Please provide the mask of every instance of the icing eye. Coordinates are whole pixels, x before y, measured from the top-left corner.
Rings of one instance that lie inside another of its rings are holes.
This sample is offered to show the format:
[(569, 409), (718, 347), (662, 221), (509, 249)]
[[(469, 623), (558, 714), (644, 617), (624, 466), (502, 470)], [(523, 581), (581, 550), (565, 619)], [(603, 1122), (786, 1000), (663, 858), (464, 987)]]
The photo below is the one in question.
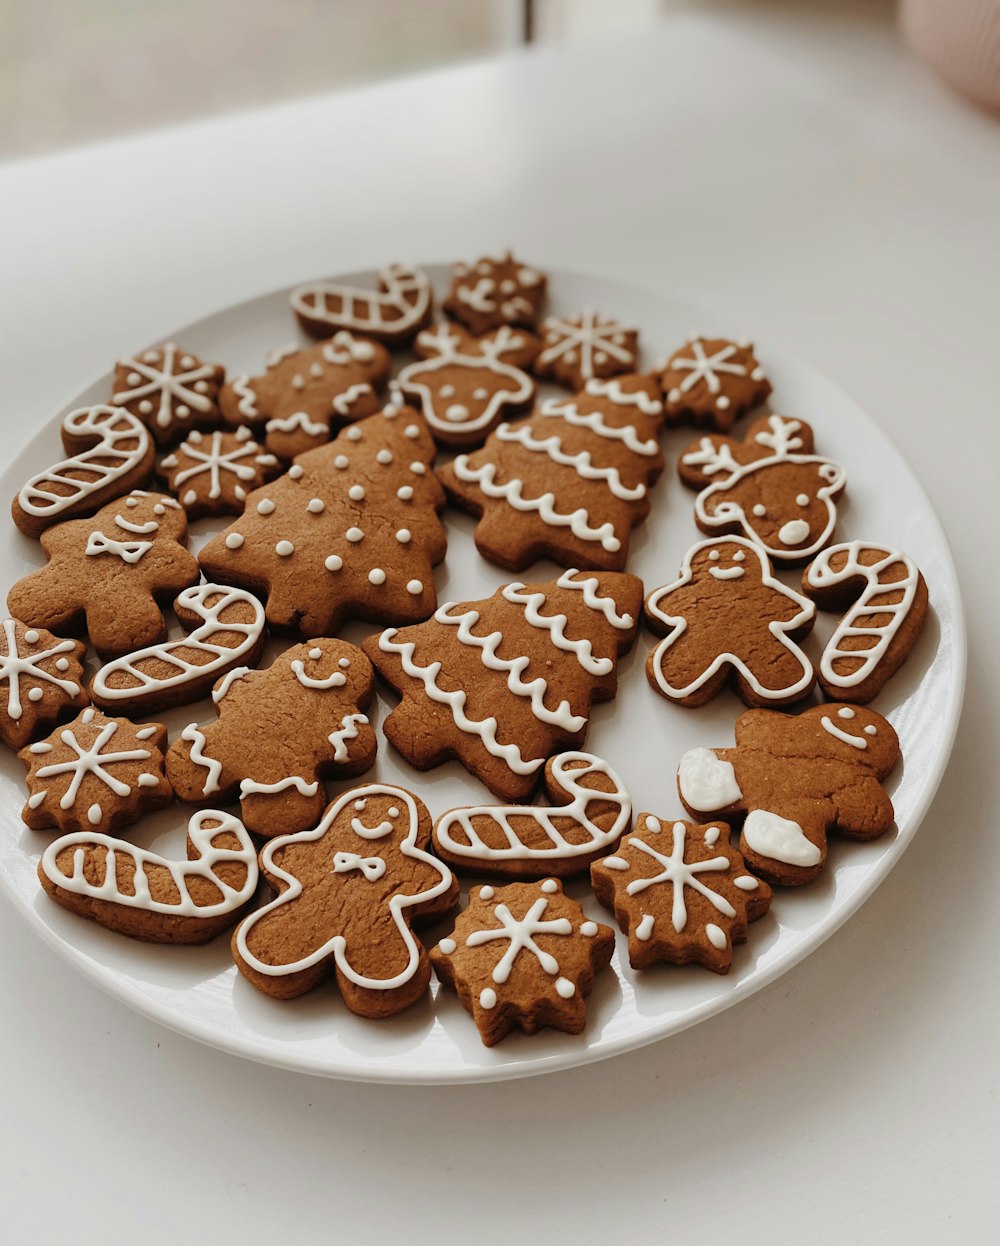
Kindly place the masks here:
[(838, 717), (845, 719), (852, 719), (855, 715), (855, 710), (845, 707), (838, 710)]
[(359, 799), (354, 802), (354, 806), (357, 811), (360, 812), (364, 810), (366, 806), (366, 801), (363, 799)]
[(388, 817), (393, 818), (397, 818), (399, 815), (399, 809), (395, 806), (391, 806), (388, 810)]
[(745, 560), (746, 555), (744, 550), (737, 550), (732, 556), (732, 561), (739, 563)]
[(870, 724), (870, 725), (864, 727), (864, 733), (870, 736), (873, 736), (877, 734), (877, 729), (875, 725)]
[(805, 507), (809, 505), (810, 499), (808, 495), (801, 492), (795, 499), (797, 505), (801, 507)]
[(718, 549), (712, 549), (709, 554), (709, 559), (712, 561), (718, 561), (720, 558), (720, 553)]
[(759, 503), (753, 507), (753, 514), (757, 517), (764, 517), (767, 513), (766, 508), (763, 504)]

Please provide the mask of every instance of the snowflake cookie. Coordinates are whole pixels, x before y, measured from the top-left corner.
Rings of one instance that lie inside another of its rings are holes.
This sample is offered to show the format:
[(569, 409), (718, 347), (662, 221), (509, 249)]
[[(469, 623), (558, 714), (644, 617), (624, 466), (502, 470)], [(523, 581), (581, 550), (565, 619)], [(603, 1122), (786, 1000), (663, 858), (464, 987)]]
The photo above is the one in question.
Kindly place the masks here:
[(83, 660), (87, 647), (79, 641), (63, 639), (42, 628), (29, 628), (15, 618), (2, 621), (0, 640), (0, 699), (6, 691), (6, 703), (0, 707), (0, 738), (11, 748), (20, 749), (38, 734), (40, 729), (45, 729), (90, 703), (84, 684)]
[(515, 1027), (530, 1035), (546, 1026), (576, 1035), (585, 1028), (585, 998), (591, 991), (594, 975), (610, 963), (615, 941), (613, 929), (589, 919), (578, 903), (563, 894), (561, 883), (550, 877), (539, 883), (512, 883), (498, 889), (489, 885), (473, 889), (468, 906), (459, 916), (454, 930), (431, 950), (431, 962), (439, 979), (457, 992), (465, 1008), (472, 1014), (485, 1046), (493, 1046)]
[(543, 272), (518, 262), (509, 251), (497, 256), (484, 256), (472, 264), (458, 263), (454, 266), (452, 285), (442, 307), (449, 316), (465, 325), (477, 337), (502, 325), (520, 326), (530, 329), (535, 327), (546, 292), (547, 280)]
[(171, 444), (194, 427), (211, 427), (219, 423), (218, 393), (225, 378), (225, 369), (220, 365), (205, 363), (192, 353), (185, 351), (173, 341), (117, 362), (110, 403), (125, 408), (140, 419), (150, 430), (159, 446)]
[(241, 514), (247, 494), (260, 487), (280, 471), (277, 457), (267, 453), (254, 441), (248, 428), (242, 427), (233, 432), (216, 431), (204, 433), (194, 429), (174, 451), (159, 460), (156, 471), (170, 490), (178, 496), (190, 519), (227, 514)]
[(24, 823), (33, 829), (56, 827), (63, 833), (78, 831), (108, 834), (137, 821), (146, 812), (171, 802), (171, 787), (163, 772), (167, 730), (161, 723), (134, 724), (123, 718), (109, 718), (94, 707), (85, 708), (71, 723), (21, 750), (19, 756), (29, 772), (25, 778), (30, 794), (21, 814)]
[(579, 390), (592, 380), (601, 380), (636, 371), (638, 357), (638, 329), (626, 325), (613, 318), (603, 316), (587, 307), (579, 315), (568, 317), (549, 316), (542, 324), (543, 345), (535, 360), (534, 371), (539, 377), (550, 378), (572, 390)]
[(395, 262), (378, 271), (376, 292), (335, 282), (319, 281), (299, 287), (291, 293), (291, 306), (302, 328), (316, 339), (328, 337), (340, 330), (359, 333), (390, 345), (404, 344), (429, 322), (433, 309), (432, 291), (428, 278), (421, 269)]
[(300, 996), (333, 974), (347, 1008), (372, 1019), (393, 1015), (425, 995), (431, 977), (427, 951), (413, 933), (412, 921), (443, 916), (455, 910), (459, 888), (450, 870), (427, 852), (431, 819), (423, 803), (406, 790), (385, 784), (368, 784), (343, 793), (327, 809), (316, 827), (269, 842), (260, 856), (260, 867), (278, 897), (249, 916), (235, 932), (231, 948), (240, 973), (258, 989), (280, 1000)]
[(693, 335), (662, 367), (660, 378), (668, 424), (676, 424), (686, 421), (727, 433), (740, 416), (766, 399), (771, 392), (771, 386), (748, 341), (733, 342), (726, 339), (708, 339)]
[(733, 945), (746, 942), (748, 923), (765, 915), (771, 903), (771, 891), (767, 884), (748, 873), (740, 853), (730, 846), (728, 826), (720, 823), (701, 825), (640, 813), (634, 833), (623, 838), (615, 853), (591, 866), (592, 883), (598, 901), (613, 912), (628, 938), (629, 964), (639, 971), (661, 962), (677, 964), (697, 963), (718, 973), (727, 973), (732, 963)]

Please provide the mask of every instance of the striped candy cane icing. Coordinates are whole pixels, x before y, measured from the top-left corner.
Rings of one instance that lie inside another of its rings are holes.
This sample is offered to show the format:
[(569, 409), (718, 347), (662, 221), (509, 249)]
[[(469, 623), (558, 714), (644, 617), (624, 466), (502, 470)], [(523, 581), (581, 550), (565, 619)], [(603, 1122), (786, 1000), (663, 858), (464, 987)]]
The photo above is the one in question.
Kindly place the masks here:
[(431, 291), (428, 279), (421, 270), (402, 264), (393, 264), (379, 270), (378, 277), (385, 292), (379, 293), (335, 283), (319, 282), (298, 287), (291, 295), (291, 306), (295, 313), (309, 319), (361, 333), (384, 334), (403, 336), (422, 322), (430, 306)]

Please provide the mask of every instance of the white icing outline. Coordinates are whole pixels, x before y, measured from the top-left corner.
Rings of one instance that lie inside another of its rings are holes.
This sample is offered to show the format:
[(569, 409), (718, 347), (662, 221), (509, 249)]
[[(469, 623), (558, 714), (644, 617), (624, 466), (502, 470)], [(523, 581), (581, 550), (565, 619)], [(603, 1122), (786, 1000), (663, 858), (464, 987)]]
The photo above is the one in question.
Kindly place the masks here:
[(207, 755), (204, 751), (208, 741), (196, 722), (186, 726), (181, 733), (181, 739), (191, 744), (189, 753), (190, 759), (196, 765), (207, 769), (209, 773), (202, 790), (202, 795), (207, 796), (220, 790), (219, 779), (223, 768), (222, 763)]
[(348, 741), (358, 738), (360, 725), (370, 723), (367, 715), (359, 712), (346, 714), (342, 719), (340, 728), (330, 733), (327, 738), (334, 749), (334, 761), (342, 763), (349, 759), (349, 750)]

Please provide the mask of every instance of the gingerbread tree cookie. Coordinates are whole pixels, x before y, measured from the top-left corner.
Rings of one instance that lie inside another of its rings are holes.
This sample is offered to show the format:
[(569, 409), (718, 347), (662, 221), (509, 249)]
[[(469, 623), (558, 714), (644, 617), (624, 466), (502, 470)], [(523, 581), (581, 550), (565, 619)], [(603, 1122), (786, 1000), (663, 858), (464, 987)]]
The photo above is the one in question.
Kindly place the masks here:
[(390, 345), (403, 344), (430, 321), (433, 308), (432, 292), (427, 276), (421, 269), (395, 262), (378, 271), (377, 293), (336, 282), (319, 281), (299, 287), (291, 293), (291, 306), (302, 328), (314, 337), (323, 338), (342, 330), (359, 333)]
[(766, 399), (771, 392), (771, 386), (754, 353), (753, 345), (748, 341), (733, 342), (722, 338), (710, 339), (694, 336), (664, 363), (660, 376), (668, 424), (676, 424), (686, 421), (727, 433), (740, 416)]
[(306, 348), (292, 346), (272, 353), (262, 376), (236, 375), (221, 391), (220, 404), (224, 419), (229, 426), (249, 427), (266, 439), (266, 449), (286, 461), (329, 440), (332, 429), (373, 413), (381, 407), (377, 395), (389, 375), (390, 355), (383, 345), (341, 330), (328, 341)]
[(244, 825), (254, 833), (270, 837), (297, 832), (315, 823), (326, 802), (320, 776), (352, 777), (367, 770), (375, 760), (376, 738), (364, 712), (371, 698), (373, 674), (369, 661), (358, 648), (339, 640), (325, 639), (289, 648), (265, 670), (235, 669), (218, 681), (213, 693), (219, 719), (204, 725), (188, 724), (167, 751), (167, 771), (179, 799), (194, 802), (240, 800)]
[(617, 691), (616, 663), (634, 642), (642, 587), (637, 577), (618, 573), (587, 577), (570, 570), (556, 580), (532, 584), (510, 583), (486, 600), (442, 605), (428, 622), (404, 629), (391, 628), (364, 641), (364, 649), (381, 674), (403, 697), (384, 723), (385, 735), (411, 764), (424, 771), (454, 757), (504, 801), (521, 801), (531, 793), (550, 754), (581, 744), (586, 734), (591, 703), (611, 699)]
[(697, 963), (720, 974), (731, 968), (733, 945), (746, 942), (748, 923), (765, 915), (771, 903), (771, 890), (766, 884), (748, 873), (740, 853), (730, 846), (728, 826), (718, 823), (698, 825), (678, 820), (671, 822), (647, 813), (638, 815), (636, 832), (625, 837), (613, 855), (595, 863), (590, 870), (598, 902), (613, 910), (622, 930), (628, 935), (629, 963), (639, 971), (661, 962), (677, 964)]
[(107, 834), (137, 821), (145, 812), (169, 803), (172, 789), (163, 772), (167, 728), (160, 723), (134, 724), (123, 718), (109, 718), (94, 707), (85, 708), (71, 723), (21, 750), (19, 757), (27, 769), (28, 798), (21, 819), (34, 830), (57, 826), (61, 832), (85, 831)]
[(88, 704), (89, 698), (83, 684), (83, 658), (87, 648), (80, 641), (61, 639), (45, 629), (28, 628), (16, 619), (5, 619), (0, 626), (0, 697), (6, 690), (6, 704), (0, 703), (0, 737), (10, 748), (19, 749), (31, 740), (38, 732)]
[(577, 1035), (585, 1027), (585, 998), (591, 991), (594, 975), (610, 963), (615, 942), (613, 929), (589, 919), (577, 902), (563, 894), (561, 884), (552, 877), (540, 883), (512, 883), (498, 890), (488, 885), (474, 890), (451, 935), (443, 939), (431, 950), (431, 962), (440, 981), (456, 990), (465, 1008), (472, 1014), (485, 1046), (493, 1046), (516, 1027), (530, 1035), (546, 1026)]
[(757, 546), (742, 537), (722, 537), (700, 542), (687, 551), (679, 579), (649, 594), (644, 610), (650, 629), (665, 638), (649, 653), (645, 669), (651, 686), (669, 700), (691, 707), (707, 703), (730, 681), (744, 702), (752, 706), (787, 705), (808, 696), (816, 680), (811, 661), (795, 642), (812, 630), (816, 612), (812, 603), (775, 579), (769, 560)]
[(587, 308), (578, 315), (564, 318), (549, 316), (542, 324), (543, 346), (535, 361), (535, 371), (538, 376), (552, 379), (572, 390), (580, 390), (592, 379), (602, 380), (635, 371), (638, 363), (638, 330)]
[(242, 427), (233, 432), (216, 431), (204, 434), (195, 429), (173, 452), (159, 460), (157, 470), (171, 491), (177, 494), (190, 519), (227, 514), (241, 514), (248, 493), (260, 487), (279, 471), (278, 460), (254, 441), (248, 428)]
[(389, 405), (380, 413), (345, 429), (334, 442), (302, 455), (283, 478), (249, 496), (244, 515), (202, 549), (200, 559), (208, 579), (244, 586), (267, 595), (267, 619), (275, 627), (295, 628), (305, 637), (335, 633), (349, 617), (384, 623), (405, 623), (426, 618), (437, 604), (432, 568), (444, 558), (447, 541), (437, 513), (443, 505), (443, 493), (431, 470), (435, 446), (423, 419), (410, 409)]
[(454, 267), (452, 284), (443, 306), (448, 315), (465, 325), (477, 337), (503, 325), (520, 326), (530, 329), (535, 327), (546, 292), (547, 280), (543, 273), (518, 261), (508, 252), (495, 256), (483, 256), (473, 264), (457, 263)]
[(333, 972), (347, 1008), (360, 1015), (377, 1019), (396, 1013), (425, 995), (430, 979), (429, 955), (412, 931), (412, 921), (447, 915), (458, 902), (458, 886), (450, 871), (427, 852), (431, 820), (423, 803), (402, 788), (372, 783), (343, 793), (326, 811), (317, 827), (270, 842), (262, 852), (259, 866), (279, 896), (247, 918), (233, 935), (232, 950), (239, 971), (258, 989), (280, 1000), (300, 996)]
[(158, 599), (168, 598), (199, 579), (198, 561), (183, 545), (187, 531), (186, 515), (176, 500), (165, 495), (135, 490), (125, 498), (109, 503), (91, 518), (67, 521), (47, 530), (40, 539), (49, 563), (16, 583), (8, 593), (8, 606), (12, 613), (30, 627), (74, 630), (84, 621), (94, 648), (103, 656), (116, 656), (166, 638), (166, 625)]
[(126, 408), (149, 428), (159, 446), (168, 446), (194, 427), (212, 427), (219, 423), (218, 393), (225, 377), (225, 369), (220, 365), (205, 363), (191, 352), (185, 351), (173, 341), (122, 360), (116, 364), (113, 390), (110, 401), (113, 405)]
[(678, 790), (685, 807), (697, 817), (716, 815), (735, 825), (742, 821), (741, 850), (751, 870), (776, 884), (795, 885), (811, 882), (820, 872), (827, 856), (827, 837), (832, 831), (856, 840), (870, 840), (890, 829), (894, 816), (891, 800), (880, 785), (900, 759), (899, 741), (890, 723), (870, 709), (832, 703), (814, 707), (795, 717), (758, 709), (743, 714), (736, 723), (736, 747), (727, 749), (692, 748), (682, 758), (678, 773)]
[(460, 455), (437, 473), (452, 503), (480, 517), (475, 536), (477, 547), (490, 562), (519, 571), (544, 556), (564, 565), (615, 571), (626, 566), (631, 531), (650, 512), (648, 490), (664, 466), (657, 439), (663, 413), (653, 380), (635, 375), (607, 382), (592, 381), (571, 400), (543, 402), (530, 417), (514, 425), (501, 424), (480, 451)]

